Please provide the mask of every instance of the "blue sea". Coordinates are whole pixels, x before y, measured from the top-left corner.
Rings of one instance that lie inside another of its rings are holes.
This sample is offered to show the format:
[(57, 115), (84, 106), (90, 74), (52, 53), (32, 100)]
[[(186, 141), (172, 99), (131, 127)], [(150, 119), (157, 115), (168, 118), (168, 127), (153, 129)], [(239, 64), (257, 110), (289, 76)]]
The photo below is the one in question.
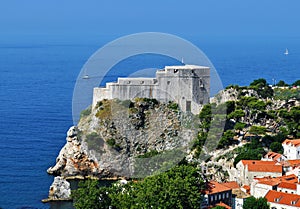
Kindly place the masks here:
[[(99, 40), (87, 41), (64, 39), (59, 40), (44, 38), (15, 39), (0, 41), (0, 73), (1, 77), (0, 86), (0, 157), (1, 161), (0, 178), (0, 208), (6, 209), (53, 208), (72, 208), (71, 204), (65, 203), (42, 204), (40, 199), (47, 198), (49, 188), (53, 180), (53, 176), (49, 176), (46, 172), (47, 168), (55, 164), (55, 160), (60, 150), (65, 143), (66, 131), (73, 125), (72, 112), (72, 101), (73, 89), (78, 75), (83, 65), (91, 55), (107, 41), (112, 41), (113, 39), (99, 37)], [(244, 40), (221, 40), (223, 39), (204, 41), (195, 39), (190, 41), (200, 48), (211, 60), (220, 76), (224, 86), (231, 84), (247, 85), (255, 79), (264, 77), (271, 84), (275, 81), (283, 80), (290, 84), (300, 78), (300, 38), (276, 39), (257, 39), (255, 40), (250, 39)], [(145, 61), (149, 62), (153, 59), (157, 59), (155, 67), (174, 64), (174, 60), (155, 57), (149, 59), (141, 57), (129, 62), (120, 63), (120, 69), (129, 68), (135, 68)], [(287, 47), (290, 53), (287, 57), (283, 53)], [(111, 77), (107, 80), (114, 80), (117, 75)]]

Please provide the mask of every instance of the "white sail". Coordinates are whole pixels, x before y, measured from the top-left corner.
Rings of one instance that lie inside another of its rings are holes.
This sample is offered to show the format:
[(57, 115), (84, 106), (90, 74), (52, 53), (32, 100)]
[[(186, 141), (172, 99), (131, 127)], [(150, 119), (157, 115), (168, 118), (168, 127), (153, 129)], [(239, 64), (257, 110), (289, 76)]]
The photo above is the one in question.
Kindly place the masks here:
[(287, 47), (284, 54), (287, 55), (289, 54)]
[(82, 78), (83, 79), (89, 79), (89, 77), (87, 73), (86, 74), (86, 69), (84, 70), (84, 74)]

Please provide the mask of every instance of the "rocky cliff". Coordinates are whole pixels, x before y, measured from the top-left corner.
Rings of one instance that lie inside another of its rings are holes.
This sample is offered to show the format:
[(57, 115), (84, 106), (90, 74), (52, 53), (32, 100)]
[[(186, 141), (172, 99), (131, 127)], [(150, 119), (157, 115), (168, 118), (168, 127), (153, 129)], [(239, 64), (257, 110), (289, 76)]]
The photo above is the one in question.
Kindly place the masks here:
[[(177, 104), (171, 102), (167, 103), (160, 103), (154, 99), (137, 98), (132, 101), (104, 100), (98, 103), (94, 109), (88, 108), (82, 112), (80, 121), (77, 127), (72, 126), (67, 133), (66, 143), (57, 157), (56, 164), (48, 169), (48, 173), (62, 178), (87, 177), (94, 177), (102, 179), (113, 178), (126, 178), (143, 177), (169, 168), (181, 161), (189, 153), (188, 158), (193, 159), (196, 152), (195, 147), (191, 150), (195, 138), (199, 137), (201, 122), (198, 117), (180, 112)], [(226, 125), (230, 125), (234, 136), (230, 141), (242, 142), (251, 126), (264, 126), (269, 134), (276, 134), (281, 126), (290, 129), (287, 123), (289, 118), (288, 111), (294, 107), (299, 107), (299, 98), (278, 99), (271, 97), (263, 97), (255, 90), (247, 88), (228, 88), (210, 100), (218, 106), (232, 100), (234, 105), (231, 115), (227, 115)], [(232, 163), (223, 169), (224, 164), (214, 160), (225, 150), (214, 151), (208, 154), (215, 157), (207, 167), (212, 171), (211, 176), (215, 177), (220, 172), (220, 180), (232, 179), (231, 169)], [(49, 199), (61, 196), (57, 189), (51, 189)], [(235, 130), (234, 125), (238, 123), (245, 125), (241, 130)], [(228, 151), (236, 147), (226, 147)]]
[(197, 124), (193, 122), (193, 115), (184, 115), (179, 110), (177, 104), (173, 103), (168, 103), (164, 104), (152, 99), (142, 99), (138, 98), (133, 101), (105, 100), (101, 101), (93, 110), (89, 109), (85, 110), (82, 114), (78, 127), (72, 126), (67, 133), (66, 144), (62, 149), (59, 154), (56, 161), (56, 165), (48, 169), (49, 174), (65, 177), (70, 177), (79, 176), (84, 177), (91, 176), (100, 178), (137, 177), (142, 177), (150, 174), (158, 170), (168, 169), (172, 163), (178, 163), (190, 150), (192, 140), (195, 136), (196, 132), (191, 126)]

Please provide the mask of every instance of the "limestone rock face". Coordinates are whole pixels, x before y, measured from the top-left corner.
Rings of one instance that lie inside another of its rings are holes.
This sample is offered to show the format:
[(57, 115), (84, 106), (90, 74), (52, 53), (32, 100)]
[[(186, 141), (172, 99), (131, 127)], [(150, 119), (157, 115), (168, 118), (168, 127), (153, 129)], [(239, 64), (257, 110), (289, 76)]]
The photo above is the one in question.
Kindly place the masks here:
[[(149, 172), (153, 172), (159, 165), (154, 164), (166, 164), (171, 161), (177, 163), (184, 158), (183, 153), (188, 153), (190, 148), (190, 144), (196, 135), (192, 126), (197, 124), (193, 120), (193, 115), (183, 116), (175, 104), (167, 103), (161, 103), (150, 99), (140, 99), (135, 101), (115, 101), (111, 100), (103, 101), (103, 104), (93, 109), (89, 115), (82, 117), (77, 127), (73, 126), (68, 130), (65, 145), (61, 150), (57, 158), (55, 166), (49, 168), (47, 172), (52, 175), (66, 177), (85, 177), (90, 176), (100, 178), (105, 178), (132, 177), (134, 172), (138, 171), (142, 171), (144, 175), (149, 175), (145, 169), (149, 169)], [(157, 156), (151, 163), (148, 154)]]
[(232, 88), (224, 90), (223, 90), (218, 93), (215, 97), (210, 98), (210, 103), (216, 103), (218, 105), (224, 103), (228, 101), (236, 101), (238, 96), (238, 93), (236, 89)]
[(70, 199), (71, 194), (70, 183), (61, 177), (56, 177), (55, 176), (54, 181), (50, 187), (49, 192), (49, 200), (66, 200)]
[(50, 167), (47, 171), (49, 174), (58, 175), (64, 176), (64, 177), (80, 175), (80, 176), (84, 176), (88, 174), (94, 174), (98, 173), (98, 165), (93, 159), (89, 158), (87, 154), (81, 147), (81, 143), (77, 135), (78, 131), (77, 127), (73, 126), (68, 130), (66, 139), (67, 143), (65, 145), (61, 150), (56, 160), (56, 164), (54, 167)]

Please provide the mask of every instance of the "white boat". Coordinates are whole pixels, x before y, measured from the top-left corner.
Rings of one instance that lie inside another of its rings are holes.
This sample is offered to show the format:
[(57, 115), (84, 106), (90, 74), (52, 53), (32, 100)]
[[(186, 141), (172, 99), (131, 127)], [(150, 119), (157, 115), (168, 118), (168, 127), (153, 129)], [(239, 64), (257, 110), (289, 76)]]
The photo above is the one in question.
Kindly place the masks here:
[(87, 75), (85, 75), (81, 78), (84, 79), (89, 79), (89, 76)]
[(84, 77), (83, 75), (82, 79), (89, 79), (89, 77), (87, 73), (86, 72), (86, 68), (84, 71)]
[(284, 54), (287, 55), (289, 54), (287, 47)]

